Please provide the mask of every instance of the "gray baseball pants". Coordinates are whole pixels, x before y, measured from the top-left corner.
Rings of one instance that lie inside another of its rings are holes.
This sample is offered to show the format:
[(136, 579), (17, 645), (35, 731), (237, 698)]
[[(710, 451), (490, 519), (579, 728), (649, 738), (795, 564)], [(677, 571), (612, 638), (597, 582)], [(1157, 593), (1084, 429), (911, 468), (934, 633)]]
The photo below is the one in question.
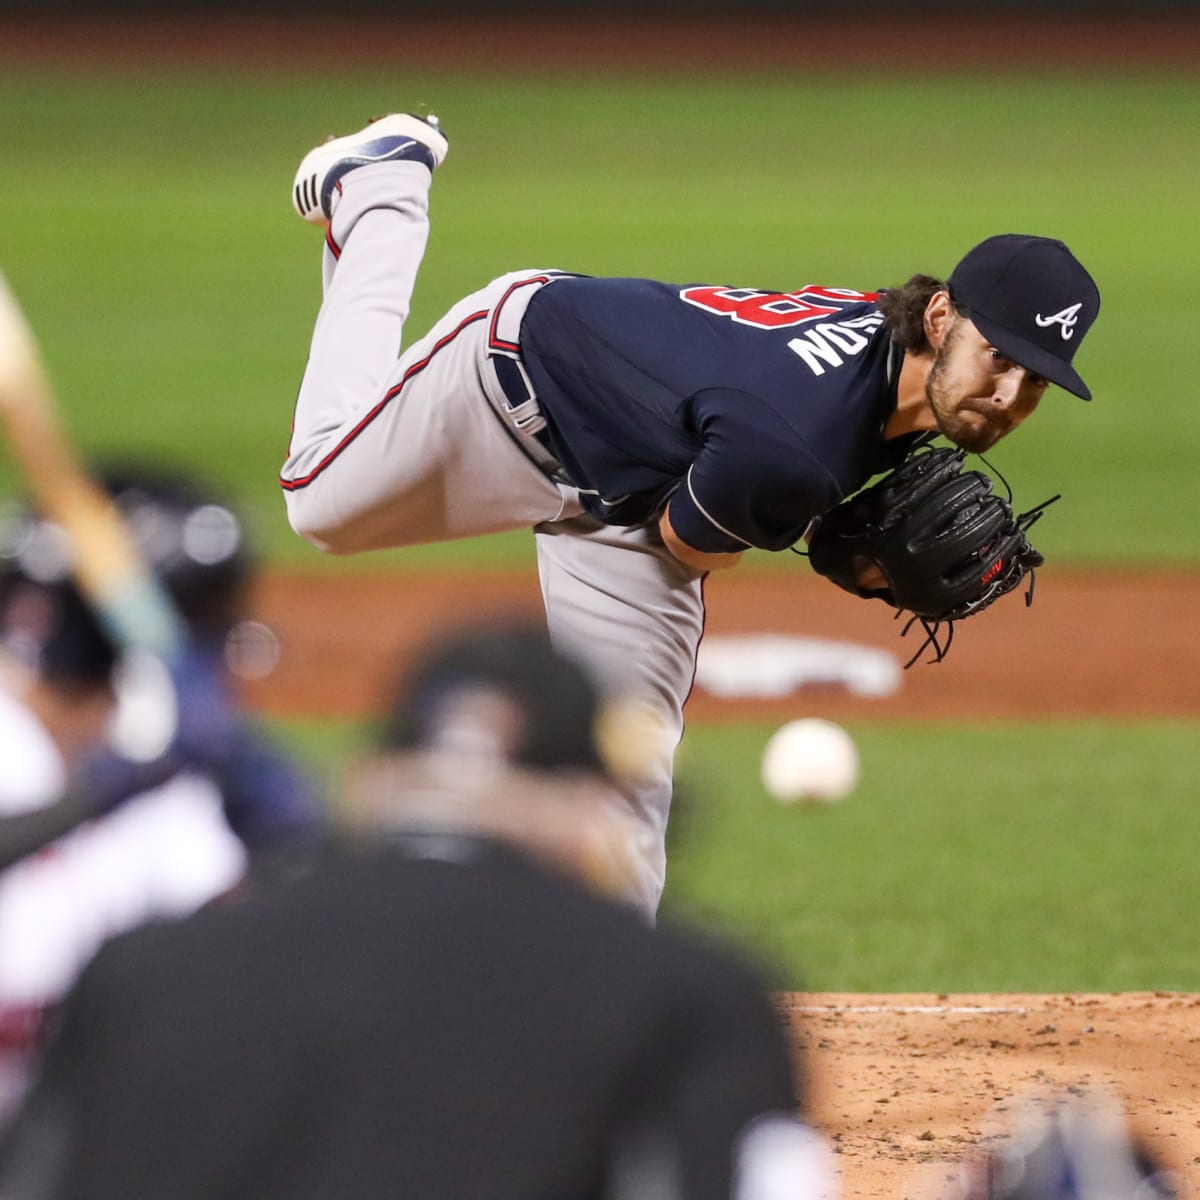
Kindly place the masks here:
[(544, 426), (530, 388), (507, 396), (497, 373), (497, 359), (506, 359), (507, 380), (525, 379), (519, 357), (519, 325), (530, 296), (541, 286), (553, 286), (554, 272), (533, 270), (505, 275), (454, 305), (429, 333), (397, 356), (427, 238), (430, 172), (420, 163), (394, 163), (362, 168), (346, 175), (323, 254), (324, 293), (296, 406), (292, 438), (282, 476), (290, 522), (295, 530), (326, 552), (342, 554), (462, 538), (522, 527), (534, 529), (542, 593), (551, 638), (563, 649), (584, 658), (608, 690), (646, 702), (664, 731), (630, 800), (644, 838), (638, 849), (641, 874), (639, 901), (649, 912), (656, 910), (665, 879), (665, 836), (672, 791), (673, 753), (683, 732), (683, 706), (690, 688), (703, 624), (702, 576), (674, 559), (653, 529), (604, 526), (583, 513), (576, 491), (532, 434)]

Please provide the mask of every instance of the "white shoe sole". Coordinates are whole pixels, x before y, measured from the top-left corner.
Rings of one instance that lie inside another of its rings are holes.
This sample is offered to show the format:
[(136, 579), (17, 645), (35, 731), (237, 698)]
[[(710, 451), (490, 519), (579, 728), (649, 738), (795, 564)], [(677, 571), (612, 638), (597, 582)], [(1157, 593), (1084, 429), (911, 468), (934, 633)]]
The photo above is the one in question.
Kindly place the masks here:
[[(398, 113), (383, 117), (355, 133), (331, 140), (316, 147), (307, 154), (298, 168), (292, 190), (292, 205), (304, 220), (319, 226), (327, 225), (329, 219), (320, 206), (320, 187), (330, 169), (340, 160), (357, 156), (359, 147), (381, 138), (394, 137), (409, 137), (429, 149), (435, 160), (435, 166), (440, 166), (448, 153), (448, 142), (440, 132), (419, 118), (406, 113)], [(388, 155), (384, 155), (380, 161), (389, 161)]]

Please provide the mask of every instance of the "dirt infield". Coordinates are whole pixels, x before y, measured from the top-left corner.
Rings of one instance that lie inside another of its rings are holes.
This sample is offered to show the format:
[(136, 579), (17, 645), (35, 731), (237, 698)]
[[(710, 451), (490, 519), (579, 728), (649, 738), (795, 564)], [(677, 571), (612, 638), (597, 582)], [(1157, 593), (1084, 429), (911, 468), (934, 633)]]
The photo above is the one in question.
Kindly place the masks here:
[(932, 1200), (979, 1140), (1003, 1133), (1023, 1098), (1038, 1096), (1116, 1097), (1130, 1116), (1130, 1128), (1164, 1166), (1181, 1175), (1193, 1197), (1200, 1182), (1200, 1107), (1195, 1092), (1200, 1070), (1200, 996), (1162, 993), (1121, 995), (795, 996), (782, 998), (783, 1013), (793, 1023), (811, 1072), (815, 1118), (835, 1143), (845, 1197)]
[[(1039, 578), (1031, 608), (1015, 593), (998, 602), (983, 619), (961, 625), (946, 662), (909, 669), (895, 694), (867, 699), (832, 687), (769, 699), (721, 698), (697, 686), (687, 708), (692, 719), (732, 719), (752, 714), (776, 719), (812, 711), (837, 719), (883, 718), (1160, 717), (1200, 715), (1200, 647), (1191, 624), (1200, 609), (1200, 575), (1183, 571), (1100, 574), (1059, 570)], [(534, 573), (362, 575), (349, 570), (345, 574), (267, 575), (257, 598), (259, 613), (281, 636), (284, 652), (278, 671), (247, 690), (250, 701), (272, 715), (361, 716), (374, 708), (398, 662), (426, 637), (461, 620), (507, 613), (540, 614), (541, 599)], [(706, 586), (706, 640), (767, 630), (872, 647), (904, 661), (918, 646), (913, 632), (905, 640), (886, 606), (848, 597), (798, 564), (795, 572), (730, 573)]]
[[(1079, 1094), (1112, 1088), (1133, 1116), (1139, 1133), (1173, 1168), (1200, 1179), (1200, 997), (1165, 994), (1112, 996), (783, 996), (780, 1000), (812, 1077), (815, 1118), (836, 1145), (846, 1199), (932, 1200), (949, 1168), (937, 1165), (960, 1160), (1020, 1096), (1054, 1086)], [(735, 719), (751, 713), (778, 720), (805, 711), (846, 718), (1197, 717), (1200, 713), (1200, 653), (1189, 622), (1200, 609), (1200, 575), (1176, 572), (1115, 575), (1057, 570), (1039, 581), (1032, 608), (1009, 596), (978, 622), (962, 627), (946, 663), (909, 670), (895, 695), (869, 699), (830, 686), (766, 700), (721, 698), (697, 687), (688, 706), (692, 719)], [(263, 712), (358, 716), (371, 710), (395, 667), (423, 639), (462, 620), (508, 613), (540, 614), (540, 595), (532, 574), (369, 576), (339, 574), (266, 576), (258, 597), (259, 614), (281, 634), (281, 665), (271, 678), (247, 689)], [(883, 605), (853, 600), (798, 567), (797, 573), (733, 573), (709, 583), (706, 639), (766, 630), (854, 642), (899, 655), (909, 652)]]

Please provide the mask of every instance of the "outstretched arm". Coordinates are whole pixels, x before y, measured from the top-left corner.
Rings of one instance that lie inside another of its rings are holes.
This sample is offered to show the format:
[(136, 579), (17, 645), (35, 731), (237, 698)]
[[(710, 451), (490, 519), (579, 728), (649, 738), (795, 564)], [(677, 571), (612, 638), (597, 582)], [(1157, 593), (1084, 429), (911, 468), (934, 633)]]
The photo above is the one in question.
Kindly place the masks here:
[(84, 781), (69, 788), (59, 799), (42, 807), (0, 816), (0, 872), (49, 846), (75, 829), (132, 796), (164, 783), (180, 769), (180, 763), (172, 756), (166, 756), (149, 763), (138, 763), (108, 755), (97, 763), (97, 769), (84, 777)]

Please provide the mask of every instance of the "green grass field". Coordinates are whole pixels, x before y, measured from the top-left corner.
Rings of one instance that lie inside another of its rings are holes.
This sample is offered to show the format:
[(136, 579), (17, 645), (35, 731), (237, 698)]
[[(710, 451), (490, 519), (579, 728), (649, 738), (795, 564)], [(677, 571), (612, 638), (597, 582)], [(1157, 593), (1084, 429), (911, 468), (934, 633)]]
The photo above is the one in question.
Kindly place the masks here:
[[(293, 216), (287, 199), (297, 158), (325, 134), (356, 128), (366, 115), (411, 103), (437, 107), (454, 141), (434, 191), (433, 234), (411, 321), (418, 334), (456, 297), (504, 270), (532, 266), (791, 288), (810, 282), (867, 288), (899, 282), (915, 269), (945, 274), (968, 245), (996, 231), (1032, 231), (1064, 237), (1096, 274), (1105, 297), (1101, 318), (1079, 360), (1098, 398), (1091, 406), (1055, 392), (1032, 424), (993, 458), (1030, 504), (1058, 490), (1066, 497), (1038, 531), (1047, 553), (1077, 561), (1200, 563), (1193, 515), (1200, 510), (1200, 477), (1180, 449), (1200, 443), (1187, 331), (1200, 244), (1190, 233), (1200, 204), (1200, 85), (1185, 78), (1067, 79), (971, 76), (856, 81), (833, 75), (677, 78), (522, 76), (518, 83), (477, 75), (406, 76), (401, 95), (391, 73), (322, 74), (320, 89), (295, 76), (209, 71), (121, 77), (9, 72), (0, 82), (0, 195), (6, 216), (0, 260), (45, 339), (46, 352), (80, 438), (96, 453), (142, 449), (208, 467), (242, 500), (275, 559), (315, 564), (320, 559), (286, 530), (275, 482), (318, 295), (318, 236)], [(405, 556), (407, 563), (522, 554), (523, 541), (493, 538), (487, 544)]]
[[(40, 333), (72, 427), (94, 455), (147, 453), (209, 472), (241, 503), (272, 562), (340, 571), (528, 561), (524, 535), (337, 563), (323, 559), (288, 532), (275, 482), (319, 291), (319, 237), (291, 214), (287, 195), (298, 156), (324, 135), (356, 128), (368, 114), (422, 103), (440, 112), (454, 146), (434, 188), (432, 239), (411, 322), (420, 334), (453, 299), (508, 268), (537, 266), (793, 289), (808, 282), (866, 288), (898, 283), (915, 269), (946, 274), (964, 249), (995, 231), (1062, 236), (1095, 273), (1105, 297), (1101, 317), (1078, 361), (1097, 397), (1091, 406), (1055, 392), (1028, 428), (990, 457), (1029, 504), (1060, 490), (1065, 496), (1038, 527), (1038, 543), (1055, 562), (1200, 567), (1200, 475), (1192, 462), (1200, 437), (1190, 332), (1200, 255), (1200, 83), (1179, 76), (1051, 79), (1041, 75), (848, 78), (832, 74), (643, 78), (407, 74), (400, 92), (391, 74), (251, 75), (212, 69), (126, 76), (9, 71), (0, 81), (0, 262)], [(857, 727), (865, 778), (854, 799), (831, 811), (785, 810), (766, 801), (755, 781), (764, 728), (689, 730), (668, 907), (728, 924), (779, 960), (787, 985), (869, 990), (1200, 988), (1191, 921), (1200, 839), (1193, 784), (1200, 765), (1196, 724)], [(285, 732), (332, 776), (357, 735), (351, 728), (295, 726)], [(764, 554), (743, 569), (796, 568)]]
[(784, 807), (765, 798), (755, 774), (767, 727), (695, 728), (685, 738), (681, 777), (695, 786), (685, 793), (669, 895), (679, 907), (725, 923), (783, 965), (788, 981), (845, 991), (1029, 991), (1161, 989), (1200, 990), (1192, 921), (1200, 831), (1195, 792), (1195, 724), (1047, 723), (1042, 724), (935, 725), (851, 725), (861, 756), (861, 785), (845, 802), (829, 808)]
[[(900, 723), (850, 723), (861, 756), (861, 782), (849, 799), (830, 807), (783, 806), (769, 799), (758, 782), (758, 759), (770, 726), (693, 724), (684, 740), (664, 912), (726, 930), (775, 966), (782, 987), (842, 991), (1110, 991), (1156, 989), (1200, 991), (1200, 961), (1195, 954), (1196, 862), (1200, 847), (1200, 814), (1196, 804), (1197, 730), (1194, 722)], [(358, 725), (301, 723), (277, 729), (336, 788), (341, 767), (363, 744)]]

